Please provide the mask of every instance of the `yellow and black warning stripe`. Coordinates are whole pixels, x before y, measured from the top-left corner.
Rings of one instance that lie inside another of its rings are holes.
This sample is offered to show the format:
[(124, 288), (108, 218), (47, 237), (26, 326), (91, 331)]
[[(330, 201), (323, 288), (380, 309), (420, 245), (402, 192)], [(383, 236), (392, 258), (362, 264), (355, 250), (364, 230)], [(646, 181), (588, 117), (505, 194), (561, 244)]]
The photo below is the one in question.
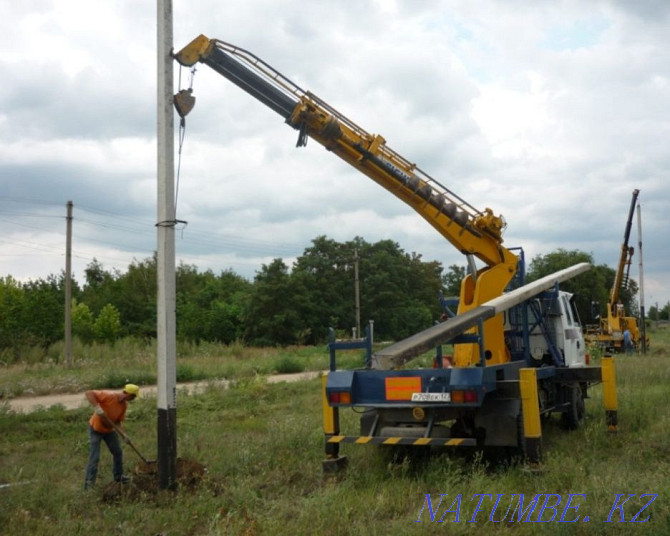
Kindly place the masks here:
[(476, 440), (472, 438), (424, 438), (402, 437), (355, 436), (350, 436), (336, 435), (327, 437), (327, 443), (347, 443), (364, 444), (418, 446), (424, 446), (428, 445), (433, 446), (476, 446)]

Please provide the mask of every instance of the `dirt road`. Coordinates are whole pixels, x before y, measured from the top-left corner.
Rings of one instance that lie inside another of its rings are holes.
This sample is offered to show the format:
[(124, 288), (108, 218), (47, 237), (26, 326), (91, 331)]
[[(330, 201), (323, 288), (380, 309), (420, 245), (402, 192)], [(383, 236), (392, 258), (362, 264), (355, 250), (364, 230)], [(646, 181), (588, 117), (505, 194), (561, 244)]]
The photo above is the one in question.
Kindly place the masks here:
[[(70, 410), (88, 405), (83, 392), (74, 394), (62, 394), (28, 397), (19, 397), (8, 400), (10, 410), (17, 413), (29, 413), (39, 408), (46, 409), (56, 405), (61, 405)], [(197, 382), (178, 384), (178, 393), (193, 394), (204, 391), (208, 387), (213, 385), (224, 389), (228, 388), (230, 382), (226, 380)], [(322, 372), (316, 371), (277, 375), (265, 377), (268, 383), (292, 382), (311, 379), (319, 376)], [(156, 386), (141, 386), (141, 397), (156, 397)]]

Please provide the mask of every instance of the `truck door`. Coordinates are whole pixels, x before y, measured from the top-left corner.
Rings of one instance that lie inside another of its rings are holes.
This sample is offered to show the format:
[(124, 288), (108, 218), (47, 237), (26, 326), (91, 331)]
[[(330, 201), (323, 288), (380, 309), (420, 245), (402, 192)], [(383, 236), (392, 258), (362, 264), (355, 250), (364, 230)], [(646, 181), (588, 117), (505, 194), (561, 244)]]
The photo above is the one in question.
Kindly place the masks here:
[(581, 327), (577, 313), (573, 303), (567, 294), (561, 294), (560, 301), (564, 323), (564, 356), (566, 367), (583, 366), (585, 363), (585, 353), (583, 336)]

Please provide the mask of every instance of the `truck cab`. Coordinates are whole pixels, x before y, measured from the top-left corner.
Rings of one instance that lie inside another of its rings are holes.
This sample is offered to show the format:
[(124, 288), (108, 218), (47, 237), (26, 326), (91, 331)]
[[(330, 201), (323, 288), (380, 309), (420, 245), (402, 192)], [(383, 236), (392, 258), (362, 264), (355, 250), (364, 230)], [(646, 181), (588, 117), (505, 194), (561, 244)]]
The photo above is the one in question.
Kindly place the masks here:
[[(538, 297), (529, 304), (528, 310), (530, 330), (528, 347), (531, 363), (536, 366), (547, 365), (573, 367), (582, 367), (586, 365), (585, 342), (581, 324), (574, 301), (574, 296), (570, 293), (563, 291), (559, 291), (550, 297)], [(545, 305), (541, 302), (549, 300)]]

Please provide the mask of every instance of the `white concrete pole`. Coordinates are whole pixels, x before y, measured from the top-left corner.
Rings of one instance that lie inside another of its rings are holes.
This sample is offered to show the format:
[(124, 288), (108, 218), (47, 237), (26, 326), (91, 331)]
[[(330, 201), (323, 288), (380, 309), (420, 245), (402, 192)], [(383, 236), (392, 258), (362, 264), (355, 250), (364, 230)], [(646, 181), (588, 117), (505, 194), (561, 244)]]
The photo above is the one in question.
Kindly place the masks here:
[(646, 353), (646, 329), (645, 310), (644, 287), (642, 237), (641, 208), (640, 204), (638, 202), (637, 209), (638, 241), (639, 269), (639, 284), (640, 306), (640, 319), (641, 341), (641, 351), (644, 356)]
[(172, 0), (158, 0), (157, 9), (158, 32), (157, 39), (157, 195), (157, 291), (157, 401), (158, 483), (160, 489), (173, 489), (176, 485), (177, 438), (176, 431), (176, 301), (174, 228), (175, 224), (174, 160), (173, 62), (172, 53), (173, 41)]

